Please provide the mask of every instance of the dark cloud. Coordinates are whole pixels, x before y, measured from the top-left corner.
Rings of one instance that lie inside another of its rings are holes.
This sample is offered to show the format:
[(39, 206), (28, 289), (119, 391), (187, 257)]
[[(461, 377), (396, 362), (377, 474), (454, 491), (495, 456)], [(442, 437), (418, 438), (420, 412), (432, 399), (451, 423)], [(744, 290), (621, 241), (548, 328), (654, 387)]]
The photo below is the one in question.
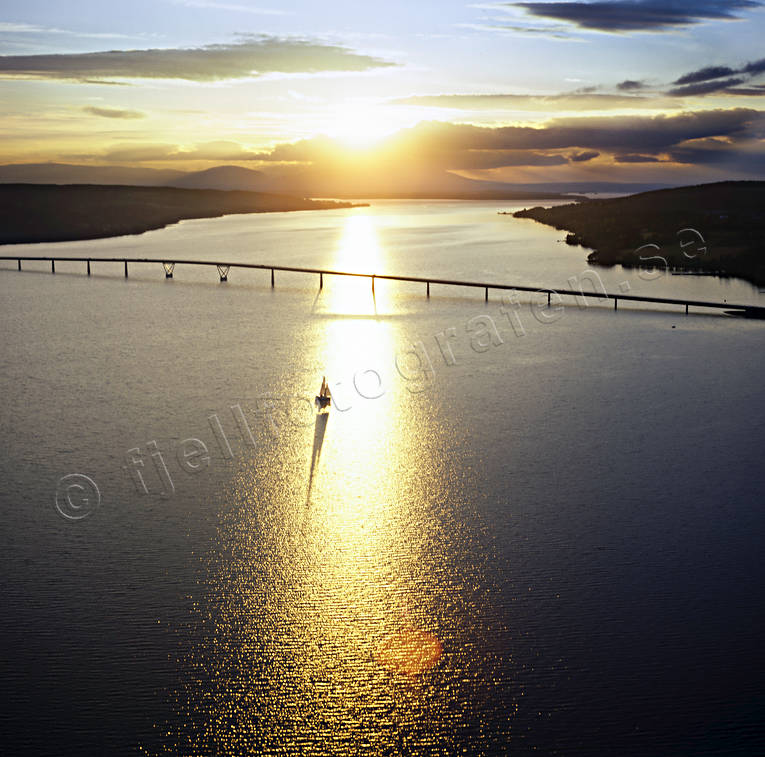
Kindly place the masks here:
[(765, 146), (762, 142), (750, 144), (747, 150), (741, 151), (731, 150), (730, 146), (716, 140), (709, 140), (694, 144), (678, 147), (670, 151), (670, 158), (677, 163), (707, 166), (737, 170), (745, 169), (752, 172), (765, 170)]
[(752, 62), (748, 63), (740, 69), (740, 73), (746, 73), (754, 75), (765, 72), (765, 58)]
[(726, 94), (749, 96), (765, 96), (765, 85), (754, 85), (750, 87), (738, 87), (727, 89)]
[(557, 154), (541, 153), (529, 150), (466, 150), (455, 152), (454, 156), (449, 159), (448, 165), (450, 169), (459, 170), (476, 170), (507, 167), (534, 166), (556, 166), (565, 165), (568, 161), (565, 155)]
[(248, 38), (241, 42), (228, 44), (215, 44), (197, 48), (177, 49), (118, 50), (88, 53), (0, 56), (0, 76), (22, 78), (63, 79), (89, 81), (106, 79), (145, 78), (180, 79), (196, 81), (211, 81), (240, 78), (272, 72), (293, 73), (308, 73), (324, 71), (362, 71), (396, 64), (378, 58), (358, 54), (346, 48), (304, 39), (258, 36)]
[(638, 90), (644, 88), (645, 84), (641, 81), (637, 80), (625, 80), (617, 84), (617, 88), (621, 91), (633, 91)]
[(87, 106), (81, 109), (87, 114), (100, 117), (116, 119), (137, 119), (144, 118), (145, 114), (139, 111), (134, 110), (110, 108), (104, 107)]
[[(674, 85), (685, 85), (669, 90), (668, 94), (672, 96), (683, 96), (702, 95), (725, 90), (747, 81), (765, 71), (765, 58), (745, 64), (738, 68), (718, 65), (704, 67), (683, 75), (674, 81)], [(735, 92), (736, 95), (742, 92)]]
[(637, 154), (632, 153), (630, 154), (615, 155), (614, 160), (619, 163), (653, 163), (660, 162), (658, 158), (654, 156)]
[(728, 89), (744, 82), (746, 79), (740, 77), (736, 77), (717, 81), (706, 82), (679, 87), (669, 90), (667, 94), (674, 96), (695, 96), (708, 94)]
[(659, 158), (689, 142), (718, 138), (729, 154), (736, 154), (739, 144), (745, 144), (765, 132), (765, 111), (738, 108), (709, 110), (674, 115), (599, 117), (583, 117), (552, 120), (542, 127), (518, 126), (488, 127), (440, 122), (425, 122), (391, 136), (367, 155), (349, 152), (339, 143), (325, 137), (279, 145), (269, 152), (256, 155), (252, 159), (272, 162), (313, 164), (333, 173), (352, 165), (365, 172), (387, 171), (403, 165), (431, 170), (473, 170), (525, 165), (557, 165), (586, 162), (606, 153), (620, 156), (619, 162), (657, 162)]
[(524, 149), (545, 150), (575, 148), (601, 150), (622, 150), (628, 152), (659, 151), (688, 140), (715, 136), (738, 137), (749, 133), (754, 126), (762, 124), (765, 113), (756, 110), (739, 108), (702, 111), (674, 115), (602, 117), (555, 119), (543, 127), (515, 126), (493, 128), (439, 123), (422, 124), (409, 131), (424, 145), (430, 140), (446, 149)]
[(660, 31), (694, 24), (709, 20), (721, 20), (737, 18), (742, 11), (760, 6), (760, 2), (752, 0), (614, 0), (595, 2), (525, 2), (509, 4), (521, 8), (536, 17), (571, 23), (583, 29), (611, 32)]
[(738, 72), (727, 66), (710, 66), (689, 73), (682, 76), (673, 82), (676, 85), (683, 85), (699, 83), (733, 75)]

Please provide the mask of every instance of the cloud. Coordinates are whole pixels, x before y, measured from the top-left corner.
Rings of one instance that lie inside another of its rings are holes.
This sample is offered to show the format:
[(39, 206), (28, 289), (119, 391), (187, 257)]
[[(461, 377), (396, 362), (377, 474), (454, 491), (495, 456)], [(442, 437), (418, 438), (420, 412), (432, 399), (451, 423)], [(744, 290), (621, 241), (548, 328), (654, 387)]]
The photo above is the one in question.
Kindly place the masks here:
[(224, 161), (253, 160), (257, 154), (256, 152), (246, 149), (236, 142), (228, 141), (214, 141), (197, 145), (191, 150), (179, 150), (170, 157), (174, 160), (203, 160)]
[(117, 119), (137, 119), (144, 118), (145, 114), (139, 111), (133, 110), (88, 106), (81, 109), (85, 112), (94, 116)]
[(726, 89), (742, 83), (747, 80), (740, 77), (735, 77), (718, 81), (706, 82), (670, 89), (667, 94), (674, 96), (695, 96), (708, 94)]
[(166, 160), (168, 156), (177, 151), (177, 146), (169, 144), (140, 144), (142, 145), (119, 146), (107, 152), (101, 157), (107, 161), (121, 163), (133, 163), (149, 161), (157, 161)]
[(261, 35), (248, 38), (241, 42), (225, 44), (213, 44), (197, 48), (182, 48), (131, 50), (117, 50), (89, 53), (0, 56), (0, 76), (9, 78), (62, 79), (85, 81), (108, 79), (142, 78), (179, 79), (203, 82), (241, 78), (268, 73), (310, 73), (330, 71), (355, 72), (396, 65), (374, 57), (358, 54), (344, 47), (303, 39)]
[(510, 3), (510, 7), (519, 7), (534, 17), (568, 22), (582, 29), (608, 32), (659, 31), (691, 25), (710, 20), (725, 20), (738, 18), (741, 12), (761, 5), (757, 0), (603, 0), (594, 2), (530, 2)]
[(745, 64), (738, 68), (719, 65), (704, 67), (683, 75), (674, 81), (674, 85), (684, 85), (669, 90), (667, 94), (674, 96), (688, 96), (709, 94), (715, 92), (723, 91), (747, 81), (765, 71), (765, 58)]
[(291, 11), (280, 10), (276, 9), (257, 6), (244, 5), (235, 3), (219, 2), (216, 0), (173, 0), (174, 4), (188, 7), (250, 13), (256, 15), (292, 15)]
[(198, 160), (213, 161), (246, 161), (258, 159), (259, 154), (244, 148), (238, 142), (224, 141), (215, 141), (196, 145), (190, 149), (183, 149), (177, 145), (162, 143), (158, 144), (124, 145), (117, 145), (101, 155), (97, 156), (99, 160), (118, 163), (130, 163), (172, 161), (194, 161)]
[(752, 140), (741, 150), (731, 150), (729, 145), (722, 140), (709, 139), (696, 142), (673, 149), (669, 154), (672, 160), (678, 163), (718, 167), (735, 170), (745, 168), (751, 172), (761, 171), (765, 169), (765, 142)]
[(556, 166), (565, 165), (568, 161), (565, 155), (552, 153), (543, 153), (527, 150), (466, 150), (456, 152), (453, 158), (449, 159), (448, 168), (454, 170), (479, 170), (505, 167), (536, 166)]
[(616, 88), (621, 91), (631, 91), (638, 90), (644, 88), (645, 84), (641, 81), (637, 80), (625, 80), (618, 83)]
[(619, 156), (616, 161), (626, 163), (659, 162), (659, 157), (699, 140), (718, 139), (731, 156), (743, 145), (765, 133), (765, 111), (738, 108), (709, 110), (672, 115), (557, 118), (540, 127), (522, 126), (488, 127), (440, 122), (424, 122), (394, 134), (372, 151), (363, 153), (349, 151), (339, 142), (323, 137), (278, 145), (269, 152), (257, 154), (253, 159), (266, 162), (311, 164), (324, 170), (327, 175), (338, 175), (351, 170), (369, 173), (380, 171), (392, 174), (407, 166), (427, 170), (475, 170), (525, 165), (530, 166), (575, 164), (593, 160), (603, 153)]
[(425, 144), (430, 140), (446, 148), (477, 149), (529, 149), (542, 150), (576, 148), (585, 149), (626, 149), (631, 152), (662, 150), (686, 140), (715, 136), (734, 137), (747, 134), (755, 125), (763, 124), (765, 113), (748, 108), (709, 110), (672, 115), (640, 116), (586, 117), (554, 119), (541, 127), (519, 126), (498, 127), (494, 128), (434, 122), (422, 124), (409, 131)]
[(110, 32), (84, 32), (54, 27), (49, 27), (20, 22), (0, 22), (0, 33), (9, 34), (50, 35), (63, 35), (83, 38), (106, 39), (135, 39), (137, 35), (128, 35)]
[(267, 151), (254, 151), (232, 140), (191, 145), (126, 143), (114, 145), (107, 153), (89, 157), (105, 163), (191, 163), (195, 161), (248, 163), (267, 173), (276, 183), (284, 180), (290, 186), (304, 186), (307, 181), (314, 191), (353, 191), (380, 185), (388, 191), (412, 192), (418, 187), (440, 187), (448, 171), (476, 172), (523, 168), (531, 172), (588, 170), (612, 170), (617, 166), (652, 169), (663, 172), (679, 170), (680, 166), (698, 166), (700, 180), (707, 170), (756, 179), (765, 169), (765, 110), (735, 108), (707, 110), (671, 115), (600, 116), (555, 118), (540, 126), (514, 126), (492, 127), (443, 122), (425, 122), (398, 132), (367, 149), (351, 148), (341, 141), (324, 136), (279, 144)]
[(754, 85), (750, 87), (735, 87), (726, 90), (726, 94), (749, 96), (765, 96), (765, 85)]
[(765, 72), (765, 58), (752, 62), (748, 63), (740, 69), (740, 72), (749, 74), (754, 75)]
[(629, 154), (615, 155), (614, 160), (619, 163), (653, 163), (660, 162), (658, 158), (654, 156), (630, 153)]
[(394, 105), (410, 105), (461, 110), (529, 110), (548, 111), (552, 109), (591, 110), (599, 110), (628, 107), (645, 108), (653, 108), (657, 106), (657, 101), (640, 95), (597, 93), (579, 91), (575, 92), (546, 95), (513, 94), (459, 94), (415, 95), (390, 101)]
[(569, 33), (571, 30), (564, 25), (558, 26), (548, 26), (532, 27), (525, 25), (519, 25), (505, 24), (493, 22), (485, 23), (465, 23), (457, 24), (458, 27), (479, 31), (485, 31), (513, 36), (533, 34), (545, 36), (560, 40), (569, 41), (575, 41), (574, 36)]
[(677, 79), (673, 83), (677, 85), (683, 85), (699, 83), (733, 75), (737, 71), (727, 66), (710, 66), (689, 73), (682, 76)]

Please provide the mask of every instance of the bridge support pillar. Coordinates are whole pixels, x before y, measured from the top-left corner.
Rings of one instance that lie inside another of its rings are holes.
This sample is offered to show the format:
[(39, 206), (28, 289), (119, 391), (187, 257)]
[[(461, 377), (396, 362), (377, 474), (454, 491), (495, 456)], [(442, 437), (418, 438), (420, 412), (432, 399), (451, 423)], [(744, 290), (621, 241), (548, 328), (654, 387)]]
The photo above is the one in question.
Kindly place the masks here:
[(128, 276), (128, 262), (126, 259), (124, 262), (124, 277), (127, 278)]
[(272, 267), (271, 272), (271, 287), (273, 288), (275, 284), (274, 279), (274, 270)]
[(90, 276), (91, 274), (91, 268), (90, 261), (88, 258), (87, 263), (87, 275)]
[(51, 259), (51, 272), (54, 273), (55, 273), (55, 259)]
[(614, 300), (614, 309), (617, 310), (618, 304), (618, 298), (615, 297)]
[(426, 284), (426, 295), (429, 299), (430, 295), (430, 284), (429, 280)]

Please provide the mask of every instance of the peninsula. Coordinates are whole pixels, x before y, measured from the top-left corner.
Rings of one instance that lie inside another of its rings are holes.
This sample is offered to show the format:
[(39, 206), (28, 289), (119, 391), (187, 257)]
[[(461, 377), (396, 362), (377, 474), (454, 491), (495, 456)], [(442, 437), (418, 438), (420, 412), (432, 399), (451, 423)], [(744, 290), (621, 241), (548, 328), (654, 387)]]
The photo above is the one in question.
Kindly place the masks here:
[(568, 232), (567, 242), (592, 249), (587, 261), (606, 266), (618, 264), (629, 267), (668, 268), (679, 273), (712, 273), (742, 278), (759, 285), (765, 285), (765, 181), (730, 181), (646, 192), (625, 197), (593, 200), (547, 208), (535, 207), (513, 213), (516, 218), (529, 218)]
[(284, 195), (246, 191), (229, 191), (159, 187), (102, 185), (0, 184), (0, 244), (71, 241), (135, 234), (164, 227), (185, 219), (217, 217), (232, 214), (284, 211), (332, 209), (354, 207), (350, 202), (319, 201)]

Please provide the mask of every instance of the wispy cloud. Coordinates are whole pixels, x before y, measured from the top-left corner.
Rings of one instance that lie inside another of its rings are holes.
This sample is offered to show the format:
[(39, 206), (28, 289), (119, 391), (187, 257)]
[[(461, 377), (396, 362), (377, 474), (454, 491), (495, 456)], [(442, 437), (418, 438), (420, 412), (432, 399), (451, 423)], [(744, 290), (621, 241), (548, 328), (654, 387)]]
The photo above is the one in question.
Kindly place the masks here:
[(462, 23), (455, 25), (459, 28), (491, 32), (510, 36), (529, 35), (536, 35), (553, 38), (562, 41), (578, 41), (565, 26), (544, 26), (534, 27), (522, 24), (514, 24), (506, 23), (504, 19), (495, 19), (477, 23)]
[(513, 93), (416, 95), (392, 100), (391, 104), (402, 105), (410, 105), (458, 110), (507, 110), (544, 111), (567, 109), (574, 110), (600, 110), (634, 108), (656, 108), (661, 104), (657, 99), (643, 95), (611, 93), (599, 93), (591, 91), (576, 91), (567, 93), (553, 94), (517, 94)]
[(142, 35), (129, 35), (110, 32), (84, 32), (75, 30), (53, 27), (43, 26), (21, 22), (0, 22), (0, 33), (7, 34), (34, 35), (63, 35), (82, 38), (105, 39), (135, 39)]
[(174, 4), (188, 7), (199, 8), (207, 8), (217, 10), (223, 10), (269, 16), (294, 15), (292, 11), (263, 7), (259, 5), (253, 5), (238, 3), (219, 2), (216, 0), (171, 0)]
[(89, 115), (106, 118), (117, 119), (140, 119), (145, 117), (145, 114), (139, 111), (126, 109), (120, 109), (104, 107), (87, 106), (81, 109)]
[(745, 96), (765, 96), (765, 85), (759, 84), (761, 85), (753, 85), (749, 87), (738, 87), (727, 89), (726, 94)]
[(89, 53), (0, 56), (0, 76), (18, 78), (61, 79), (84, 81), (139, 78), (166, 79), (180, 79), (203, 82), (242, 78), (273, 72), (295, 73), (300, 72), (341, 71), (356, 72), (397, 65), (389, 61), (355, 52), (344, 47), (300, 38), (288, 38), (260, 35), (236, 43), (207, 45), (199, 48), (184, 48), (129, 50), (115, 50)]
[(174, 144), (163, 143), (149, 144), (126, 144), (116, 145), (101, 155), (96, 156), (99, 160), (115, 163), (135, 163), (165, 161), (191, 161), (195, 160), (216, 161), (239, 161), (256, 160), (259, 154), (245, 148), (240, 143), (229, 141), (216, 141), (198, 144), (190, 148), (184, 148)]

